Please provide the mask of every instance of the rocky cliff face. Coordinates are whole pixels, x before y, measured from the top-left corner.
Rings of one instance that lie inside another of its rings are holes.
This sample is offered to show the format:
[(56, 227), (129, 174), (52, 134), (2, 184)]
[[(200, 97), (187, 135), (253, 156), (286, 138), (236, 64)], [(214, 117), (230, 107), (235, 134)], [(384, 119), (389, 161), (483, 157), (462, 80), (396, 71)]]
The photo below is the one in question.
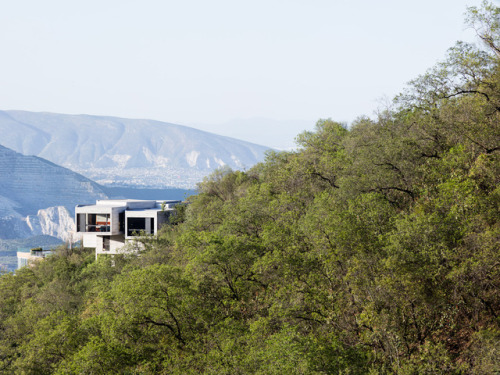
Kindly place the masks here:
[(0, 145), (0, 238), (6, 239), (23, 238), (41, 234), (46, 234), (55, 236), (65, 240), (68, 238), (65, 232), (72, 228), (74, 206), (79, 203), (93, 202), (97, 199), (106, 199), (106, 195), (100, 186), (92, 181), (76, 173), (35, 156), (25, 156), (4, 147)]
[(31, 236), (46, 235), (59, 238), (66, 242), (74, 242), (79, 239), (73, 234), (76, 229), (73, 215), (64, 206), (60, 206), (56, 207), (50, 207), (46, 209), (38, 210), (37, 215), (29, 215), (24, 219), (31, 232)]
[(248, 168), (262, 160), (267, 147), (209, 133), (183, 126), (150, 120), (136, 120), (111, 117), (26, 112), (22, 111), (0, 111), (0, 144), (26, 155), (36, 155), (78, 172), (101, 183), (117, 183), (155, 187), (167, 186), (192, 187), (205, 175), (222, 166), (228, 166), (234, 169)]

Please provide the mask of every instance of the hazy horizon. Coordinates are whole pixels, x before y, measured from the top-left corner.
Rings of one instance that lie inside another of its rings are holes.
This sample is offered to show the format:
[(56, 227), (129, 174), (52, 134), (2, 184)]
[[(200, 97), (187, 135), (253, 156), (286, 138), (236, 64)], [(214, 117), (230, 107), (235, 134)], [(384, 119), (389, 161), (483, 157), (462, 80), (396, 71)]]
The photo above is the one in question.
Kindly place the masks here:
[(475, 41), (474, 33), (463, 25), (466, 6), (479, 6), (480, 0), (402, 2), (394, 0), (349, 2), (320, 0), (306, 3), (299, 1), (257, 1), (250, 3), (237, 3), (226, 0), (207, 2), (120, 1), (73, 3), (51, 0), (42, 3), (30, 0), (6, 4), (0, 17), (0, 45), (6, 56), (1, 62), (0, 100), (4, 109), (112, 116), (130, 118), (144, 118), (184, 125), (281, 149), (293, 147), (293, 138), (303, 130), (311, 130), (319, 118), (331, 118), (338, 121), (351, 122), (360, 115), (372, 115), (383, 97), (391, 98), (403, 89), (405, 84), (435, 64), (457, 40)]

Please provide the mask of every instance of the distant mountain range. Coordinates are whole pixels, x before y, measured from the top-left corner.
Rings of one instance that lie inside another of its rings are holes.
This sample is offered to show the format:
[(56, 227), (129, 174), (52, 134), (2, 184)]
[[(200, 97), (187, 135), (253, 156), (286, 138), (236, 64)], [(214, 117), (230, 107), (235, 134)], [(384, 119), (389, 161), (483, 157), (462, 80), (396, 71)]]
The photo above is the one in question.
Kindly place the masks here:
[(234, 169), (248, 168), (263, 160), (267, 147), (205, 132), (184, 126), (150, 120), (137, 120), (112, 117), (81, 115), (68, 115), (48, 113), (37, 113), (21, 111), (0, 111), (0, 144), (25, 155), (35, 155), (43, 158), (82, 174), (102, 184), (129, 185), (148, 187), (162, 187), (169, 186), (187, 188), (192, 188), (206, 175), (220, 166), (228, 166)]
[[(149, 120), (137, 120), (81, 115), (66, 115), (17, 111), (0, 111), (0, 259), (0, 266), (8, 263), (11, 269), (14, 263), (12, 252), (21, 242), (27, 246), (37, 246), (41, 243), (75, 240), (71, 234), (74, 229), (74, 206), (80, 203), (91, 203), (98, 199), (112, 198), (161, 199), (181, 199), (196, 192), (192, 188), (206, 175), (218, 167), (226, 165), (234, 169), (247, 168), (262, 160), (268, 148), (182, 126)], [(177, 187), (177, 189), (165, 189), (165, 187)], [(2, 256), (9, 257), (8, 262)]]

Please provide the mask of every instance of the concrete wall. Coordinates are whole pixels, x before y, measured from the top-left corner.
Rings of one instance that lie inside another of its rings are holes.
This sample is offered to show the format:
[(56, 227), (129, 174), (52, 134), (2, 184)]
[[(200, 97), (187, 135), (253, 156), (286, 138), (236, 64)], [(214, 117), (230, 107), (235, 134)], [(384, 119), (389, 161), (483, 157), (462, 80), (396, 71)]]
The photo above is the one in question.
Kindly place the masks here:
[(128, 209), (150, 209), (155, 207), (156, 205), (156, 201), (144, 200), (139, 200), (133, 201), (126, 201), (126, 206), (127, 204)]
[[(118, 235), (104, 236), (96, 236), (96, 256), (100, 254), (106, 254), (110, 255), (119, 254), (121, 250), (125, 244), (125, 239), (123, 233)], [(105, 238), (109, 240), (109, 250), (104, 250), (103, 246)]]
[(124, 235), (118, 235), (114, 236), (111, 236), (110, 243), (110, 252), (115, 252), (115, 253), (122, 248), (125, 244), (125, 240)]
[(111, 210), (111, 234), (114, 235), (121, 233), (119, 227), (119, 214), (124, 211), (124, 207), (113, 207)]
[(171, 213), (170, 209), (165, 211), (158, 211), (157, 213), (157, 217), (155, 225), (155, 230), (154, 234), (156, 235), (158, 231), (164, 224), (168, 223), (169, 217)]
[(85, 247), (92, 248), (96, 248), (96, 237), (95, 233), (83, 233), (83, 239), (82, 237), (83, 246)]

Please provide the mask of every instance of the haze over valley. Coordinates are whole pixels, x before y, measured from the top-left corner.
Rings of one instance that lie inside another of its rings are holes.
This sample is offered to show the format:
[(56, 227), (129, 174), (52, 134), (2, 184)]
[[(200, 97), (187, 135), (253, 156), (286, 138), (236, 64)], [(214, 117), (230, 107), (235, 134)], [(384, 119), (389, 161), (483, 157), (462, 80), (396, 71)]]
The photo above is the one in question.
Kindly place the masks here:
[(106, 185), (160, 188), (171, 187), (193, 189), (203, 178), (215, 169), (226, 166), (235, 169), (247, 169), (263, 159), (265, 152), (270, 148), (235, 139), (218, 135), (179, 125), (150, 120), (127, 119), (114, 117), (27, 112), (23, 111), (0, 111), (0, 144), (25, 155), (36, 155), (77, 172), (99, 183)]

